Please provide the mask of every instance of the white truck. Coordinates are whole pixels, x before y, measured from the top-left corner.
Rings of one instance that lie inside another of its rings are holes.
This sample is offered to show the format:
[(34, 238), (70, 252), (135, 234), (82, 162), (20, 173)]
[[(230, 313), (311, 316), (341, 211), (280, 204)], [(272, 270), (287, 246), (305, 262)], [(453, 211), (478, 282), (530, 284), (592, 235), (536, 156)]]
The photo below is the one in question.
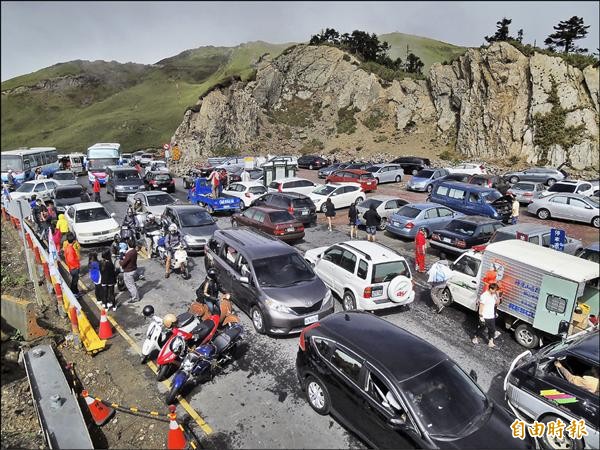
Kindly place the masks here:
[(599, 301), (599, 286), (600, 266), (595, 263), (531, 243), (514, 239), (489, 244), (483, 253), (471, 250), (463, 254), (450, 266), (452, 274), (441, 297), (442, 303), (446, 306), (454, 302), (476, 311), (478, 306), (478, 299), (484, 287), (482, 279), (490, 269), (495, 268), (497, 275), (497, 282), (502, 292), (502, 300), (498, 307), (498, 315), (504, 322), (507, 329), (513, 330), (518, 343), (527, 348), (534, 348), (542, 343), (542, 338), (550, 338), (566, 331), (561, 322), (574, 323), (578, 326), (591, 315), (598, 317)]

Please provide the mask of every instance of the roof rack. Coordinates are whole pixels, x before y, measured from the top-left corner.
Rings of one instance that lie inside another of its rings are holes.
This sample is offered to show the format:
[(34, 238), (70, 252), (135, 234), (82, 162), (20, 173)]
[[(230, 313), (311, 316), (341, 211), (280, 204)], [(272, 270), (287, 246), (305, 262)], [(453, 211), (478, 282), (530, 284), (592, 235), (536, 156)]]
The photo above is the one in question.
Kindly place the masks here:
[(371, 256), (365, 252), (359, 249), (354, 246), (347, 243), (340, 243), (337, 245), (346, 246), (359, 253), (363, 255), (365, 258), (366, 259), (370, 261), (371, 260)]

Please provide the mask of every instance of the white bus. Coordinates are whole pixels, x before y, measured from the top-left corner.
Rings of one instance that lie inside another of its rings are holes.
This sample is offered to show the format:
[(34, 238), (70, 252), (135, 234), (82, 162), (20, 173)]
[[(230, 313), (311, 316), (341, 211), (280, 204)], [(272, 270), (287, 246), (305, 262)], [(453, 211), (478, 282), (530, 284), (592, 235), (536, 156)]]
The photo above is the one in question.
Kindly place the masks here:
[(1, 160), (1, 178), (2, 182), (7, 182), (9, 169), (13, 169), (13, 175), (17, 184), (34, 179), (36, 169), (41, 169), (43, 175), (50, 177), (58, 170), (58, 154), (56, 148), (52, 147), (36, 147), (32, 148), (22, 148), (14, 150), (4, 151), (0, 154)]
[(89, 182), (91, 185), (97, 176), (101, 185), (106, 185), (106, 167), (114, 165), (118, 165), (120, 158), (120, 144), (116, 143), (97, 143), (87, 149), (86, 166)]

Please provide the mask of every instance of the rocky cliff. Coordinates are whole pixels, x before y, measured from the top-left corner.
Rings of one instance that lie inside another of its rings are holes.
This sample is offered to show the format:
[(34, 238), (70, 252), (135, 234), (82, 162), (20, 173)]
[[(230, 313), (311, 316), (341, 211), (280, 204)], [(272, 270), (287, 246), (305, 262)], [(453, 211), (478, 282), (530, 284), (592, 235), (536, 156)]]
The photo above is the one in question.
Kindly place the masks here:
[(274, 60), (264, 60), (258, 63), (255, 80), (247, 83), (236, 82), (211, 92), (186, 113), (172, 140), (183, 148), (186, 160), (197, 159), (225, 149), (237, 149), (241, 151), (334, 153), (345, 152), (359, 156), (366, 153), (403, 153), (438, 152), (452, 146), (454, 150), (472, 159), (506, 158), (515, 156), (530, 163), (556, 165), (565, 162), (578, 169), (598, 165), (598, 69), (589, 67), (582, 71), (566, 64), (561, 58), (538, 54), (528, 57), (507, 43), (497, 43), (485, 49), (472, 49), (449, 65), (433, 64), (427, 80), (385, 81), (363, 69), (357, 59), (333, 47), (300, 45), (290, 48)]

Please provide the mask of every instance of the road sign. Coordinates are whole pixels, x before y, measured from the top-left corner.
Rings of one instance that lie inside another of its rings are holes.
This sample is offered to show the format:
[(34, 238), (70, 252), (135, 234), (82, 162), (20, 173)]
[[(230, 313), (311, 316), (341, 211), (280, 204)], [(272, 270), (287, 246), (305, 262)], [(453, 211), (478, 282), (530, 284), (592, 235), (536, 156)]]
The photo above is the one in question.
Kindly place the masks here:
[(178, 146), (179, 145), (175, 145), (172, 150), (172, 158), (174, 161), (178, 161), (179, 160), (181, 156), (181, 152)]
[(170, 148), (170, 144), (166, 143), (163, 145), (163, 149), (166, 150), (168, 150)]
[(552, 228), (550, 237), (551, 243), (550, 241), (550, 246), (556, 250), (560, 251), (564, 251), (564, 247), (566, 240), (566, 235), (565, 230)]

